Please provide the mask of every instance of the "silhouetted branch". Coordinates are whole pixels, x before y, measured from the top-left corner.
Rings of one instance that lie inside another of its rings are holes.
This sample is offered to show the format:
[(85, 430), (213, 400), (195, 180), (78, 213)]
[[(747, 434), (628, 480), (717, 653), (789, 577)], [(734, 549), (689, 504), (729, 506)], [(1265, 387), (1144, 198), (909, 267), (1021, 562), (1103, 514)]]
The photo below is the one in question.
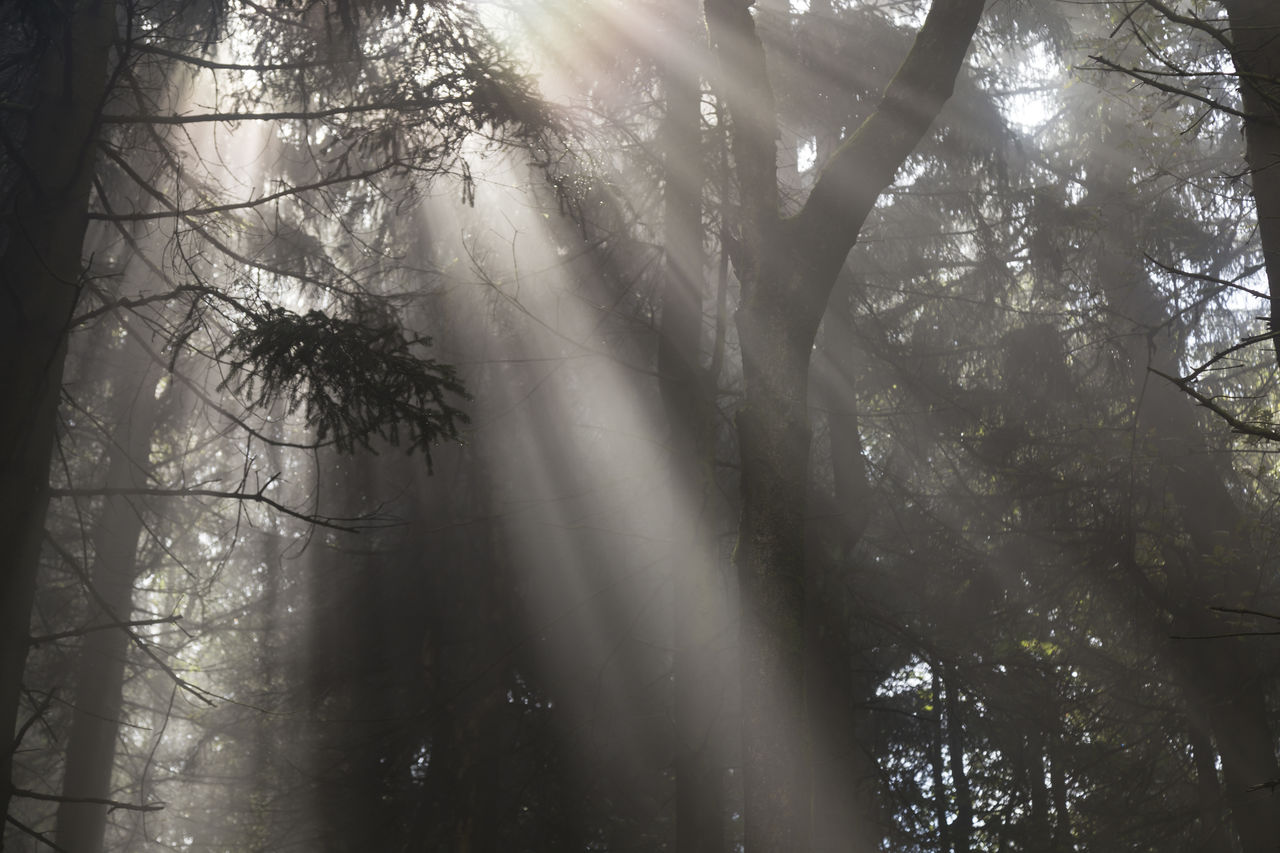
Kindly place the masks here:
[[(1174, 377), (1154, 368), (1148, 368), (1152, 372), (1176, 385), (1182, 391), (1226, 422), (1234, 432), (1274, 441), (1280, 441), (1280, 430), (1260, 426), (1243, 421), (1224, 408), (1211, 398), (1190, 386), (1189, 381)], [(1246, 344), (1242, 344), (1232, 349), (1238, 349)], [(1250, 344), (1258, 341), (1250, 339)], [(1269, 333), (1264, 339), (1273, 336)]]
[(1223, 112), (1251, 121), (1267, 121), (1266, 117), (1249, 114), (1203, 95), (1159, 81), (1152, 74), (1139, 69), (1130, 68), (1111, 61), (1099, 55), (1090, 55), (1089, 59), (1101, 65), (1103, 69), (1080, 66), (1080, 70), (1109, 70), (1121, 73), (1161, 91), (1193, 99)]
[(1171, 274), (1215, 284), (1242, 291), (1263, 299), (1269, 299), (1269, 294), (1245, 286), (1238, 283), (1240, 279), (1250, 276), (1264, 269), (1264, 264), (1256, 264), (1251, 266), (1234, 279), (1225, 279), (1207, 274), (1194, 272), (1163, 263), (1150, 255), (1144, 253), (1144, 258), (1150, 263)]
[(29, 637), (29, 645), (34, 646), (49, 642), (81, 636), (96, 632), (118, 628), (142, 627), (163, 624), (175, 624), (183, 618), (180, 614), (168, 617), (120, 622), (112, 622), (84, 627), (51, 634)]
[(1196, 16), (1192, 13), (1184, 14), (1178, 13), (1159, 0), (1145, 0), (1146, 4), (1159, 12), (1170, 21), (1188, 26), (1204, 32), (1216, 41), (1230, 53), (1234, 51), (1234, 45), (1226, 35), (1225, 31), (1214, 26), (1207, 21)]
[(378, 166), (357, 173), (337, 175), (308, 184), (291, 187), (254, 199), (199, 208), (180, 209), (175, 206), (172, 210), (131, 213), (89, 213), (89, 219), (119, 222), (128, 222), (205, 216), (253, 208), (302, 193), (370, 179), (398, 167), (409, 168), (405, 163), (392, 159)]
[(394, 101), (366, 104), (343, 105), (319, 110), (296, 110), (253, 112), (221, 112), (180, 115), (110, 114), (102, 115), (102, 123), (109, 124), (184, 125), (202, 123), (257, 121), (309, 121), (342, 116), (376, 112), (390, 112), (405, 113), (433, 110), (443, 106), (465, 106), (471, 101), (470, 96), (460, 96)]
[(300, 61), (277, 63), (228, 63), (166, 49), (154, 44), (135, 41), (129, 45), (129, 49), (133, 52), (160, 56), (190, 65), (210, 70), (224, 70), (241, 72), (266, 73), (280, 71), (293, 71), (331, 68), (336, 65), (347, 63), (361, 63), (395, 58), (396, 54), (390, 52), (357, 56), (345, 59), (339, 57), (327, 56), (321, 60)]
[(99, 497), (122, 496), (171, 497), (202, 497), (256, 502), (270, 507), (283, 514), (308, 523), (345, 532), (358, 532), (373, 525), (358, 525), (359, 522), (382, 522), (379, 526), (388, 526), (388, 520), (374, 515), (350, 517), (333, 517), (307, 513), (293, 509), (265, 495), (265, 490), (276, 481), (274, 476), (262, 488), (255, 492), (193, 488), (104, 487), (92, 488), (55, 488), (50, 490), (50, 497)]
[(57, 853), (70, 853), (72, 852), (60, 846), (43, 834), (33, 828), (28, 826), (9, 814), (6, 817), (6, 821), (25, 834), (45, 845)]
[(61, 803), (79, 803), (107, 805), (111, 811), (119, 809), (132, 811), (147, 812), (161, 811), (165, 808), (165, 803), (147, 804), (134, 804), (106, 798), (86, 797), (70, 797), (59, 795), (46, 794), (16, 787), (11, 789), (13, 796), (22, 798)]
[[(109, 618), (122, 625), (127, 621), (118, 616), (97, 590), (88, 573), (76, 558), (51, 535), (46, 532), (45, 540), (54, 551), (72, 570), (79, 578), (95, 602)], [(158, 657), (149, 644), (129, 627), (123, 628), (138, 648), (177, 684), (197, 699), (211, 707), (215, 704), (208, 696), (215, 695), (184, 679), (170, 666)]]

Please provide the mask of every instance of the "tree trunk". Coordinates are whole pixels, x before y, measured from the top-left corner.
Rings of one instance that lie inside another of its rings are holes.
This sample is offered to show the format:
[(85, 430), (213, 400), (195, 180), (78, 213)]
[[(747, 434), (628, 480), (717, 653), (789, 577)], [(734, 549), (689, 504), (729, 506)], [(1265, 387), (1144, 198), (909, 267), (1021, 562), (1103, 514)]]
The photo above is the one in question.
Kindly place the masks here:
[[(73, 798), (109, 798), (112, 794), (111, 780), (119, 730), (125, 668), (131, 633), (122, 627), (85, 634), (80, 652), (73, 716), (67, 747), (62, 796), (69, 799), (58, 805), (55, 832), (58, 845), (71, 853), (99, 853), (103, 848), (108, 810), (106, 805), (69, 801)], [(137, 547), (143, 524), (140, 509), (127, 495), (106, 496), (94, 533), (94, 559), (89, 575), (92, 624), (124, 623), (131, 618), (133, 586), (137, 573)], [(136, 488), (146, 486), (152, 437), (158, 407), (155, 395), (158, 377), (144, 356), (131, 359), (135, 370), (121, 370), (112, 393), (113, 422), (117, 425), (107, 453), (109, 460), (106, 482), (108, 488)]]
[(983, 6), (983, 0), (936, 0), (905, 62), (885, 92), (880, 107), (834, 155), (799, 214), (785, 221), (779, 216), (776, 151), (778, 123), (762, 45), (747, 1), (705, 0), (708, 33), (723, 70), (724, 92), (733, 122), (733, 147), (742, 217), (735, 267), (742, 289), (737, 321), (742, 352), (745, 401), (736, 419), (741, 457), (742, 512), (736, 558), (741, 599), (741, 648), (745, 844), (748, 853), (803, 853), (809, 849), (810, 769), (804, 686), (805, 589), (804, 536), (810, 431), (806, 404), (809, 361), (818, 326), (838, 273), (878, 197), (927, 130), (951, 92)]
[(1069, 809), (1065, 769), (1062, 757), (1063, 749), (1059, 733), (1052, 733), (1050, 744), (1050, 781), (1053, 798), (1055, 819), (1053, 829), (1052, 850), (1056, 853), (1067, 853), (1075, 849), (1072, 839), (1072, 823)]
[[(944, 678), (945, 714), (949, 758), (953, 787), (955, 791), (956, 819), (951, 828), (951, 836), (955, 853), (969, 853), (973, 826), (973, 810), (972, 795), (965, 765), (964, 725), (961, 712), (956, 678)], [(1043, 845), (1045, 839), (1040, 839), (1035, 843)]]
[[(1164, 310), (1139, 263), (1132, 224), (1141, 217), (1127, 193), (1131, 175), (1117, 171), (1114, 148), (1104, 134), (1088, 186), (1088, 200), (1099, 211), (1098, 279), (1114, 312), (1134, 325), (1126, 337), (1133, 389), (1141, 389), (1138, 424), (1156, 461), (1154, 481), (1172, 496), (1178, 522), (1190, 541), (1192, 571), (1171, 572), (1164, 600), (1151, 603), (1169, 609), (1173, 634), (1193, 636), (1220, 633), (1229, 628), (1209, 607), (1250, 607), (1258, 576), (1256, 559), (1241, 542), (1246, 524), (1228, 485), (1230, 461), (1224, 456), (1207, 453), (1192, 404), (1173, 384), (1149, 373), (1150, 367), (1170, 376), (1177, 375), (1177, 361), (1169, 346), (1159, 347), (1151, 332), (1166, 325)], [(1194, 712), (1207, 720), (1222, 761), (1226, 797), (1244, 853), (1273, 853), (1280, 845), (1280, 816), (1265, 785), (1280, 779), (1271, 724), (1266, 711), (1266, 685), (1254, 640), (1238, 639), (1169, 640), (1164, 655)]]
[[(66, 349), (67, 326), (80, 292), (81, 258), (98, 116), (108, 81), (108, 60), (116, 31), (114, 0), (63, 2), (61, 27), (51, 38), (39, 71), (38, 90), (22, 150), (21, 175), (9, 219), (12, 224), (0, 263), (0, 363), (3, 367), (5, 405), (0, 408), (0, 541), (6, 542), (0, 573), (0, 731), (7, 740), (14, 734), (27, 647), (27, 638), (48, 500), (48, 477)], [(0, 771), (0, 805), (7, 813), (12, 765), (12, 747), (5, 746)]]
[[(680, 853), (724, 853), (722, 764), (716, 754), (718, 720), (724, 692), (715, 655), (716, 632), (719, 626), (716, 553), (709, 521), (714, 491), (714, 379), (701, 366), (704, 277), (702, 210), (701, 77), (695, 67), (668, 64), (664, 72), (666, 114), (662, 129), (665, 149), (664, 242), (666, 252), (658, 358), (660, 389), (670, 431), (673, 489), (670, 568), (673, 576), (674, 612), (674, 695), (676, 814), (676, 850)], [(668, 22), (671, 43), (693, 46), (699, 18), (696, 0), (671, 0)]]
[[(1243, 107), (1247, 117), (1244, 121), (1247, 164), (1251, 179), (1259, 232), (1269, 284), (1272, 322), (1280, 325), (1280, 5), (1273, 0), (1221, 0), (1228, 13), (1232, 46), (1231, 57), (1236, 69)], [(1280, 337), (1276, 337), (1273, 345), (1280, 360)]]
[(1201, 848), (1208, 853), (1225, 853), (1231, 849), (1226, 837), (1223, 806), (1215, 753), (1204, 725), (1197, 719), (1192, 719), (1189, 729), (1195, 770), (1199, 804), (1200, 840)]
[(823, 321), (818, 358), (811, 369), (813, 408), (825, 412), (834, 486), (830, 495), (818, 495), (807, 566), (806, 700), (813, 737), (823, 748), (814, 757), (812, 790), (813, 850), (817, 853), (872, 853), (879, 850), (886, 826), (879, 798), (878, 768), (864, 745), (871, 714), (866, 709), (876, 687), (870, 678), (856, 678), (858, 621), (850, 591), (855, 583), (853, 554), (870, 520), (870, 493), (858, 424), (856, 387), (853, 370), (855, 340), (846, 309), (848, 294), (842, 285)]
[(945, 738), (943, 695), (943, 688), (938, 664), (931, 666), (931, 699), (933, 707), (932, 728), (929, 747), (931, 776), (933, 787), (933, 802), (937, 849), (941, 853), (949, 853), (952, 849), (949, 821), (950, 801), (944, 779), (944, 759), (943, 746)]

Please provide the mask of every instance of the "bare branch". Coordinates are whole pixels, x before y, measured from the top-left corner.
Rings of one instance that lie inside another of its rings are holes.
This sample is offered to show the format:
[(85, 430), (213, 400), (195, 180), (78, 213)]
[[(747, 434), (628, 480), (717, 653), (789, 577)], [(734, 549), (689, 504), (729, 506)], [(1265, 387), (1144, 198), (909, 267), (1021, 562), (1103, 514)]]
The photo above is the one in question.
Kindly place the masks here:
[(5, 815), (7, 821), (23, 833), (45, 845), (57, 853), (70, 853), (72, 852), (60, 846), (42, 833), (16, 819), (12, 814)]
[(1169, 20), (1178, 23), (1191, 27), (1206, 33), (1226, 49), (1230, 53), (1234, 52), (1235, 46), (1227, 36), (1224, 30), (1214, 27), (1211, 23), (1192, 14), (1184, 15), (1173, 10), (1160, 0), (1144, 0), (1148, 5), (1158, 11)]
[(1227, 423), (1234, 432), (1274, 441), (1280, 441), (1280, 431), (1242, 421), (1211, 398), (1193, 388), (1188, 381), (1171, 376), (1155, 368), (1148, 367), (1150, 371), (1174, 384), (1181, 390)]
[(207, 207), (183, 209), (175, 207), (171, 210), (128, 213), (90, 213), (88, 219), (119, 222), (129, 222), (205, 216), (253, 208), (302, 193), (355, 182), (365, 181), (398, 167), (410, 168), (399, 160), (393, 159), (378, 166), (357, 173), (336, 175), (313, 183), (291, 187), (257, 198)]
[(1103, 69), (1078, 66), (1079, 70), (1109, 70), (1121, 73), (1161, 91), (1193, 99), (1223, 112), (1251, 121), (1270, 122), (1265, 116), (1251, 115), (1203, 95), (1159, 81), (1151, 72), (1126, 67), (1098, 55), (1090, 55), (1089, 59), (1101, 65)]
[(28, 641), (31, 646), (35, 646), (46, 643), (86, 635), (95, 632), (119, 628), (142, 627), (164, 624), (175, 624), (182, 620), (181, 614), (168, 617), (122, 622), (112, 622), (84, 627), (51, 634), (30, 637)]
[(1145, 253), (1144, 258), (1150, 263), (1171, 274), (1216, 284), (1229, 288), (1235, 289), (1263, 299), (1269, 299), (1269, 294), (1245, 286), (1238, 283), (1240, 279), (1250, 276), (1264, 268), (1264, 264), (1258, 264), (1251, 266), (1234, 279), (1225, 279), (1202, 273), (1197, 273), (1166, 264)]
[(373, 527), (395, 526), (395, 522), (383, 516), (369, 515), (350, 517), (333, 517), (301, 512), (266, 496), (264, 492), (275, 480), (274, 476), (263, 488), (255, 492), (193, 488), (102, 487), (98, 488), (54, 488), (49, 491), (50, 497), (63, 498), (124, 496), (171, 497), (201, 497), (256, 502), (270, 507), (283, 514), (314, 525), (347, 532), (356, 532)]
[(13, 796), (22, 798), (61, 803), (81, 803), (107, 805), (111, 812), (118, 809), (131, 811), (148, 812), (160, 811), (165, 808), (165, 803), (145, 804), (135, 804), (106, 798), (88, 797), (69, 797), (58, 795), (46, 794), (16, 787), (10, 789)]

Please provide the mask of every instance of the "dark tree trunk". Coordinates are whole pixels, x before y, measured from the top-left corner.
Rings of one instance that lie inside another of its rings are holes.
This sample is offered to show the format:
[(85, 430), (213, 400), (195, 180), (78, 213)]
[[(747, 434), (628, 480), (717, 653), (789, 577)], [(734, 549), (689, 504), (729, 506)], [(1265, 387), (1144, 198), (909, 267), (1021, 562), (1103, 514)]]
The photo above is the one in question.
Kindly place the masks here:
[(733, 124), (733, 148), (742, 213), (735, 267), (742, 289), (737, 321), (742, 352), (745, 402), (736, 419), (741, 457), (742, 512), (736, 558), (741, 599), (741, 649), (745, 842), (748, 853), (803, 853), (810, 848), (810, 744), (804, 692), (805, 588), (804, 537), (810, 432), (806, 405), (809, 360), (818, 327), (838, 273), (878, 197), (927, 130), (951, 92), (984, 4), (982, 0), (936, 0), (905, 62), (885, 92), (880, 107), (834, 155), (799, 214), (784, 221), (779, 214), (775, 145), (778, 123), (762, 45), (747, 1), (705, 0), (708, 31), (722, 69), (725, 94)]
[[(73, 716), (67, 747), (62, 793), (65, 798), (111, 798), (111, 782), (122, 707), (122, 691), (131, 633), (124, 627), (85, 634), (80, 652)], [(91, 624), (121, 624), (131, 619), (133, 586), (137, 573), (137, 549), (143, 523), (137, 499), (122, 495), (106, 496), (93, 536), (94, 558), (89, 575)], [(115, 428), (108, 447), (107, 487), (126, 489), (147, 486), (151, 440), (158, 406), (155, 396), (157, 377), (144, 356), (132, 359), (134, 370), (121, 370), (111, 397)], [(108, 810), (104, 804), (64, 801), (58, 806), (55, 834), (58, 845), (72, 853), (99, 853), (103, 848)]]
[[(870, 493), (859, 430), (853, 364), (855, 341), (845, 306), (836, 305), (824, 316), (819, 359), (812, 368), (814, 408), (825, 412), (833, 477), (832, 494), (818, 496), (807, 565), (806, 699), (813, 738), (823, 749), (814, 756), (812, 792), (813, 846), (815, 853), (842, 851), (872, 853), (879, 850), (886, 826), (880, 800), (878, 768), (864, 744), (871, 718), (867, 708), (876, 688), (871, 679), (854, 677), (859, 655), (857, 638), (862, 634), (851, 591), (856, 583), (853, 555), (870, 519)], [(846, 289), (841, 287), (832, 303), (848, 302)]]
[[(964, 724), (955, 677), (944, 678), (945, 714), (949, 759), (955, 797), (956, 817), (951, 829), (952, 842), (955, 853), (969, 853), (973, 826), (973, 809), (972, 794), (965, 763)], [(1043, 844), (1043, 838), (1036, 843)]]
[(1051, 741), (1050, 766), (1051, 788), (1054, 804), (1053, 849), (1054, 853), (1066, 853), (1074, 849), (1072, 838), (1072, 823), (1068, 803), (1066, 775), (1064, 771), (1064, 762), (1061, 756), (1063, 751), (1059, 735), (1054, 733)]
[(937, 848), (940, 853), (949, 853), (952, 848), (949, 823), (950, 799), (944, 779), (944, 757), (943, 746), (945, 739), (944, 708), (943, 703), (943, 687), (938, 665), (934, 665), (931, 678), (933, 714), (929, 748), (931, 777), (933, 788), (933, 805), (937, 836)]
[(1205, 727), (1198, 719), (1193, 719), (1189, 727), (1199, 804), (1200, 838), (1201, 848), (1208, 853), (1225, 853), (1231, 849), (1226, 837), (1225, 824), (1226, 816), (1224, 811), (1216, 761), (1216, 755)]
[[(711, 521), (714, 511), (714, 380), (701, 365), (704, 286), (704, 263), (701, 195), (704, 179), (701, 134), (701, 78), (696, 68), (676, 63), (663, 70), (666, 114), (662, 129), (665, 152), (664, 213), (665, 266), (658, 358), (660, 388), (670, 432), (673, 486), (671, 570), (674, 596), (674, 697), (676, 813), (676, 848), (679, 853), (724, 853), (723, 766), (716, 753), (724, 693), (715, 652), (718, 617), (717, 565)], [(690, 47), (682, 55), (697, 55), (693, 48), (700, 15), (696, 0), (671, 0), (668, 15), (669, 42)]]
[[(11, 226), (0, 263), (0, 373), (4, 377), (0, 413), (0, 541), (6, 542), (0, 568), (0, 731), (7, 740), (15, 733), (31, 612), (48, 500), (48, 477), (66, 349), (67, 326), (80, 292), (81, 258), (98, 116), (108, 79), (108, 61), (116, 31), (114, 0), (83, 0), (58, 4), (62, 25), (53, 33), (41, 65), (38, 90), (21, 153), (20, 176), (9, 218)], [(7, 812), (12, 761), (11, 745), (0, 748), (0, 806)]]
[[(1228, 13), (1230, 27), (1231, 55), (1238, 76), (1243, 108), (1248, 117), (1244, 121), (1247, 163), (1251, 179), (1259, 232), (1269, 284), (1272, 322), (1280, 325), (1280, 5), (1273, 0), (1221, 0)], [(1273, 345), (1280, 360), (1280, 337), (1276, 337)]]

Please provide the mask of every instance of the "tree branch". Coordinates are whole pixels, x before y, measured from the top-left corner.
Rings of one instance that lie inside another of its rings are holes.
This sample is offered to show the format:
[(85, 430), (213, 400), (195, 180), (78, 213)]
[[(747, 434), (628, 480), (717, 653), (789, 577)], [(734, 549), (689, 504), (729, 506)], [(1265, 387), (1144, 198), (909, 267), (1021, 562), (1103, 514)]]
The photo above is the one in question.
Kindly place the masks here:
[(16, 787), (11, 789), (12, 796), (43, 801), (63, 803), (81, 803), (107, 805), (112, 812), (117, 809), (144, 812), (162, 811), (165, 807), (165, 803), (148, 804), (134, 804), (105, 798), (89, 797), (69, 797), (58, 795), (46, 794)]
[(1099, 55), (1090, 55), (1089, 59), (1100, 64), (1102, 69), (1081, 66), (1081, 70), (1110, 70), (1129, 76), (1138, 81), (1164, 92), (1190, 98), (1216, 109), (1243, 119), (1252, 121), (1269, 122), (1268, 117), (1249, 114), (1203, 95), (1159, 81), (1143, 70), (1130, 68), (1111, 61)]
[(291, 187), (253, 199), (199, 208), (182, 209), (175, 206), (172, 210), (128, 213), (92, 212), (87, 217), (92, 220), (127, 222), (206, 216), (253, 208), (302, 193), (331, 187), (347, 183), (365, 181), (398, 167), (409, 168), (398, 160), (392, 159), (380, 165), (357, 173), (336, 175), (308, 184)]
[(406, 113), (432, 110), (444, 106), (461, 106), (467, 104), (470, 98), (462, 96), (426, 99), (411, 99), (378, 103), (346, 105), (317, 110), (294, 110), (255, 112), (220, 112), (178, 115), (107, 114), (100, 117), (103, 124), (185, 125), (203, 123), (258, 121), (305, 121), (374, 112)]
[(1280, 441), (1280, 431), (1252, 424), (1241, 420), (1210, 398), (1190, 386), (1189, 382), (1169, 375), (1155, 368), (1148, 367), (1150, 371), (1174, 384), (1181, 390), (1227, 423), (1234, 432), (1274, 441)]
[(283, 514), (314, 525), (346, 532), (357, 532), (375, 525), (368, 524), (360, 525), (359, 522), (382, 522), (378, 526), (389, 526), (388, 520), (374, 515), (351, 517), (333, 517), (303, 513), (266, 496), (264, 492), (274, 481), (274, 477), (256, 492), (191, 488), (102, 487), (98, 488), (54, 488), (49, 490), (50, 497), (60, 498), (127, 496), (168, 497), (203, 497), (247, 501), (261, 503)]
[(57, 853), (72, 853), (65, 848), (58, 845), (44, 834), (25, 824), (10, 814), (6, 816), (6, 821), (28, 836), (47, 846)]
[(879, 106), (837, 150), (819, 176), (811, 194), (796, 218), (797, 232), (831, 262), (842, 264), (881, 193), (890, 185), (898, 169), (922, 139), (950, 96), (984, 7), (984, 0), (934, 0), (924, 23), (904, 61), (885, 90)]
[(183, 618), (180, 614), (168, 617), (121, 622), (111, 622), (103, 624), (98, 624), (51, 634), (34, 636), (29, 638), (29, 645), (34, 646), (59, 640), (82, 636), (95, 632), (120, 628), (142, 627), (163, 624), (176, 624)]

